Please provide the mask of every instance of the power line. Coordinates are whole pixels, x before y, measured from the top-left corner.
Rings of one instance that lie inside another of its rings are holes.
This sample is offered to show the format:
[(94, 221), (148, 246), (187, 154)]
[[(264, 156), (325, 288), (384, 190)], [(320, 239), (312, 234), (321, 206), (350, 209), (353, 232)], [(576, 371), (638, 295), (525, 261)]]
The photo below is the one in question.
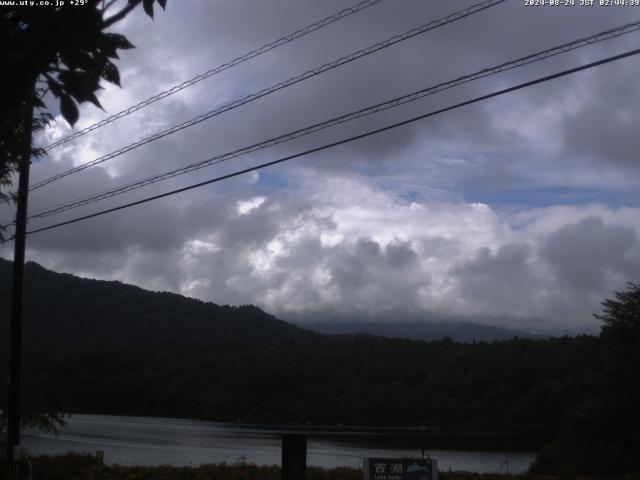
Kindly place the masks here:
[(65, 137), (46, 146), (44, 150), (49, 151), (132, 113), (215, 75), (299, 38), (329, 25), (335, 22), (383, 1), (384, 0), (365, 0), (352, 6), (271, 42), (198, 75), (184, 82), (136, 104), (113, 115)]
[(504, 2), (505, 0), (486, 0), (462, 10), (457, 11), (444, 17), (390, 38), (323, 65), (310, 70), (264, 89), (228, 103), (192, 119), (137, 141), (96, 159), (41, 181), (33, 185), (29, 190), (34, 190), (57, 180), (114, 158), (134, 149), (199, 123), (275, 92), (353, 61), (418, 35), (464, 18)]
[(399, 97), (344, 115), (291, 132), (198, 162), (106, 191), (96, 194), (89, 195), (73, 201), (42, 209), (31, 214), (28, 219), (45, 217), (90, 204), (108, 198), (131, 191), (180, 175), (213, 165), (250, 153), (298, 138), (324, 129), (369, 115), (390, 109), (451, 88), (492, 75), (533, 63), (586, 46), (640, 30), (640, 21), (624, 25), (529, 55), (488, 68)]
[(608, 57), (604, 59), (542, 77), (450, 106), (364, 133), (295, 154), (247, 168), (238, 171), (157, 195), (87, 215), (29, 231), (27, 234), (38, 233), (92, 218), (177, 194), (186, 191), (221, 181), (307, 155), (331, 148), (380, 133), (430, 117), (465, 106), (515, 91), (575, 73), (584, 70), (615, 61), (634, 55), (640, 54), (640, 48), (617, 55)]

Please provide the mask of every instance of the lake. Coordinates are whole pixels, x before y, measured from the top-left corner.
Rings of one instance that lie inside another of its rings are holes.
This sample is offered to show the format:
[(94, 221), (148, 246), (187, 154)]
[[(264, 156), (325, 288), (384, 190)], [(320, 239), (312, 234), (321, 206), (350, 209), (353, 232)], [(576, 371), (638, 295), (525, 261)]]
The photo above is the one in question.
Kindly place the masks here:
[[(225, 462), (231, 464), (244, 461), (260, 465), (281, 464), (281, 433), (303, 433), (308, 436), (308, 465), (328, 468), (340, 466), (361, 467), (363, 457), (421, 457), (423, 448), (416, 429), (299, 426), (287, 427), (217, 423), (199, 420), (96, 415), (73, 415), (56, 437), (42, 434), (35, 431), (23, 431), (21, 444), (32, 455), (55, 455), (73, 451), (93, 454), (97, 451), (104, 451), (106, 463), (126, 465), (174, 465), (178, 466)], [(461, 470), (481, 472), (500, 472), (523, 473), (530, 465), (536, 454), (529, 452), (465, 451), (461, 450), (436, 449), (429, 447), (424, 453), (438, 460), (440, 470)]]

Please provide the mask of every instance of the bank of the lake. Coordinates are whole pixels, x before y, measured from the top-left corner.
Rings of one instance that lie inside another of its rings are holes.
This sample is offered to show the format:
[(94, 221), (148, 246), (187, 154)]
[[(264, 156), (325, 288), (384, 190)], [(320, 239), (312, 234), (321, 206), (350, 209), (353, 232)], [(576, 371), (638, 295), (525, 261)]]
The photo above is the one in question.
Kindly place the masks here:
[(93, 454), (97, 451), (103, 451), (107, 465), (194, 466), (217, 463), (248, 463), (265, 466), (279, 464), (281, 456), (281, 434), (288, 432), (302, 433), (308, 437), (308, 465), (326, 468), (346, 467), (360, 468), (363, 457), (413, 457), (425, 454), (437, 459), (441, 471), (462, 470), (466, 471), (524, 473), (535, 457), (534, 452), (488, 451), (476, 447), (482, 444), (482, 436), (478, 437), (475, 449), (456, 449), (440, 447), (436, 443), (436, 437), (426, 436), (417, 429), (348, 427), (336, 426), (329, 427), (301, 426), (286, 427), (215, 423), (201, 420), (93, 415), (73, 415), (55, 438), (32, 431), (24, 432), (22, 443), (30, 455), (61, 455), (68, 452), (75, 452)]
[[(175, 480), (203, 480), (207, 479), (226, 480), (280, 480), (281, 472), (278, 466), (261, 466), (249, 464), (230, 465), (226, 464), (213, 464), (194, 467), (160, 466), (127, 466), (102, 464), (93, 457), (85, 455), (69, 454), (55, 457), (43, 456), (32, 458), (29, 463), (23, 462), (22, 467), (27, 476), (33, 480)], [(560, 477), (531, 475), (496, 473), (452, 472), (446, 471), (439, 474), (440, 480), (556, 480)], [(306, 480), (362, 480), (362, 470), (357, 468), (341, 467), (327, 469), (319, 467), (307, 467)], [(3, 476), (4, 469), (0, 463), (0, 480), (5, 480)]]

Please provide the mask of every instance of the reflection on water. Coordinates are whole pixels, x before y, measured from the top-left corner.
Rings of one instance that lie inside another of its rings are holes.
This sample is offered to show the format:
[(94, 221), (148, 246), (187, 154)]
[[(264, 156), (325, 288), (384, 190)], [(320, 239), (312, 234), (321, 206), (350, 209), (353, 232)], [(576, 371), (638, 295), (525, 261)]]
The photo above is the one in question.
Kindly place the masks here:
[[(195, 465), (220, 462), (233, 463), (244, 457), (248, 463), (263, 465), (280, 464), (280, 435), (287, 430), (282, 428), (223, 424), (197, 420), (93, 415), (74, 415), (56, 438), (33, 431), (23, 431), (22, 443), (30, 454), (60, 454), (72, 451), (91, 453), (101, 450), (105, 452), (105, 462), (126, 465)], [(361, 467), (363, 457), (421, 457), (421, 444), (405, 431), (392, 429), (330, 428), (305, 427), (296, 428), (295, 432), (308, 434), (308, 465), (327, 467), (342, 466)], [(430, 448), (424, 452), (437, 460), (440, 470), (462, 470), (482, 472), (502, 472), (521, 473), (528, 468), (534, 458), (534, 453), (521, 453), (458, 451)]]

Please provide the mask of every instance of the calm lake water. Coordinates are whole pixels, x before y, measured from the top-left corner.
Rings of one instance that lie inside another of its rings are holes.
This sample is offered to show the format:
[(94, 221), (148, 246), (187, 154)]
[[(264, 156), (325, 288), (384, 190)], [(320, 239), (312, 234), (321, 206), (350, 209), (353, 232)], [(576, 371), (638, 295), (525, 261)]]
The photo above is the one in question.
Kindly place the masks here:
[[(22, 435), (22, 444), (31, 455), (60, 454), (73, 451), (94, 454), (98, 449), (105, 452), (105, 463), (127, 465), (195, 465), (220, 462), (233, 463), (240, 461), (262, 465), (281, 464), (281, 434), (285, 432), (303, 433), (308, 435), (308, 465), (325, 467), (348, 466), (356, 468), (362, 466), (362, 457), (421, 457), (421, 446), (412, 434), (400, 429), (377, 429), (334, 427), (274, 427), (216, 423), (198, 420), (94, 415), (73, 415), (56, 438), (27, 430)], [(425, 453), (438, 460), (440, 470), (461, 470), (483, 472), (501, 472), (520, 473), (525, 471), (533, 461), (534, 453), (493, 452), (426, 449)]]

